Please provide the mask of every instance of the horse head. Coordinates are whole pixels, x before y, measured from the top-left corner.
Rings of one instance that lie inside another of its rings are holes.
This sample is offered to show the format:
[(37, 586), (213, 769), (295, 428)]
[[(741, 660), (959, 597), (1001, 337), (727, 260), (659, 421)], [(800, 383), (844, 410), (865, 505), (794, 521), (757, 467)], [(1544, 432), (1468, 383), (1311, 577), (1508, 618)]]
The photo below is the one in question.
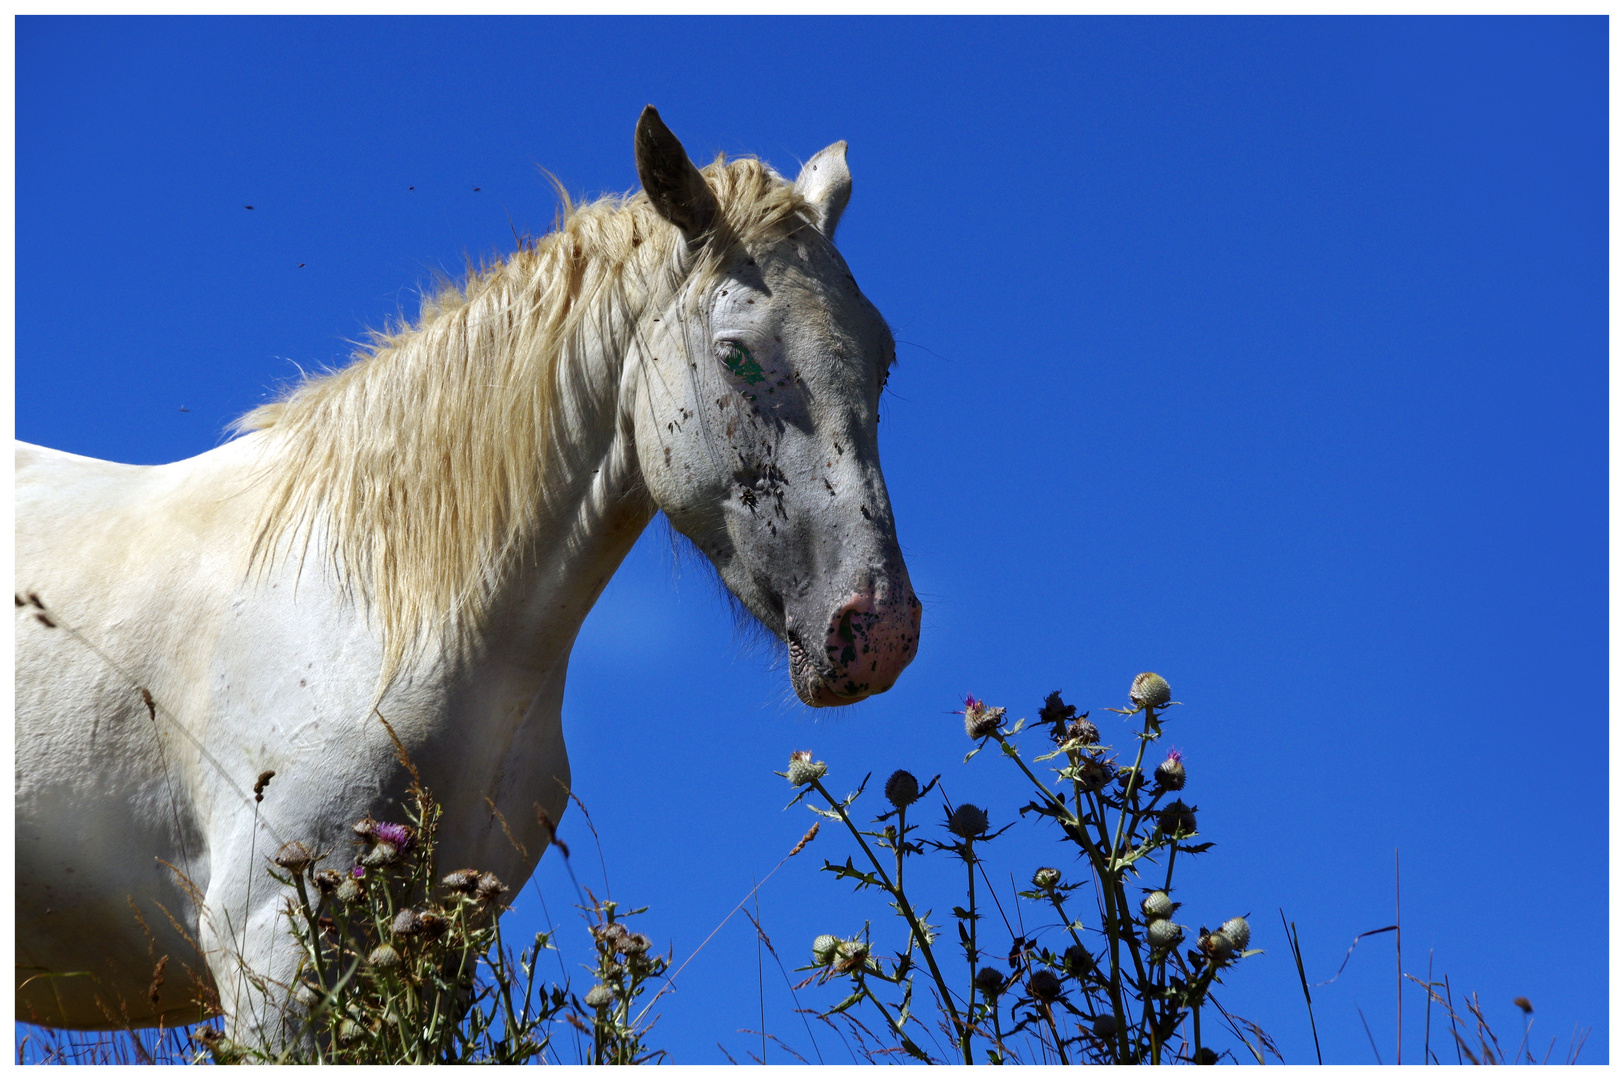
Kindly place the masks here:
[[(777, 193), (781, 214), (771, 228), (744, 228), (729, 219), (710, 182), (728, 178), (718, 167), (701, 173), (651, 106), (645, 110), (636, 129), (636, 161), (644, 191), (660, 216), (680, 233), (673, 256), (690, 267), (676, 303), (648, 327), (636, 379), (635, 446), (646, 489), (671, 523), (706, 555), (736, 598), (788, 647), (790, 679), (801, 701), (817, 707), (850, 704), (890, 688), (917, 650), (921, 611), (899, 548), (878, 452), (878, 403), (896, 349), (888, 325), (858, 287), (831, 239), (851, 191), (843, 141), (807, 161), (792, 189)], [(772, 183), (787, 190), (788, 183), (763, 170)]]

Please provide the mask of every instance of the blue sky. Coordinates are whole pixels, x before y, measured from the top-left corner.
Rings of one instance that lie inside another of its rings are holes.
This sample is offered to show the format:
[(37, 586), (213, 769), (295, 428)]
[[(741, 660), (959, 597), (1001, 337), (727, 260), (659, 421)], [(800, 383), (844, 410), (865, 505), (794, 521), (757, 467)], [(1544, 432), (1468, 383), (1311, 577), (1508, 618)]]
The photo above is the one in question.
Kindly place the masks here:
[[(548, 227), (556, 208), (538, 164), (578, 194), (633, 188), (632, 124), (652, 101), (695, 158), (755, 152), (787, 172), (832, 140), (848, 139), (855, 190), (839, 247), (902, 343), (881, 423), (883, 462), (913, 581), (926, 605), (919, 658), (891, 693), (831, 717), (796, 705), (781, 666), (739, 638), (708, 574), (678, 559), (658, 526), (638, 544), (587, 623), (573, 657), (564, 717), (578, 794), (592, 811), (615, 898), (650, 908), (639, 926), (684, 959), (810, 824), (777, 776), (790, 750), (811, 746), (841, 788), (904, 766), (1009, 822), (1024, 798), (1012, 772), (985, 754), (971, 762), (956, 709), (966, 691), (1030, 716), (1053, 688), (1100, 717), (1142, 669), (1164, 673), (1179, 700), (1167, 738), (1184, 751), (1209, 853), (1180, 875), (1187, 914), (1212, 923), (1250, 911), (1258, 956), (1230, 977), (1224, 1004), (1269, 1029), (1290, 1062), (1314, 1054), (1277, 908), (1299, 924), (1310, 980), (1330, 977), (1355, 934), (1393, 922), (1395, 848), (1402, 855), (1405, 969), (1446, 971), (1456, 992), (1477, 990), (1500, 1035), (1521, 1036), (1514, 995), (1532, 1000), (1536, 1051), (1592, 1027), (1583, 1061), (1607, 1060), (1607, 31), (1605, 19), (915, 19), (18, 19), (16, 35), (16, 431), (21, 438), (92, 456), (150, 464), (197, 454), (300, 369), (340, 363), (367, 329), (415, 308), (418, 288)], [(741, 917), (714, 938), (667, 997), (651, 1041), (683, 1063), (743, 1059), (759, 1020), (755, 934)], [(853, 852), (829, 830), (762, 890), (760, 919), (788, 965), (822, 932), (851, 933), (885, 913), (816, 870)], [(1372, 1061), (1359, 1010), (1388, 1063), (1396, 1041), (1392, 940), (1366, 943), (1315, 1003), (1327, 1061)], [(541, 925), (542, 900), (580, 962), (585, 944), (565, 866), (551, 853), (511, 917), (512, 932)], [(1031, 823), (1018, 823), (992, 850), (990, 872), (1025, 877), (1059, 850)], [(767, 1029), (815, 1058), (772, 960), (763, 982)], [(563, 823), (583, 884), (604, 878), (581, 818)], [(944, 859), (914, 880), (944, 916), (957, 878)], [(1405, 1061), (1419, 1061), (1422, 997), (1405, 998)], [(819, 1038), (824, 1060), (847, 1060), (837, 1039)]]

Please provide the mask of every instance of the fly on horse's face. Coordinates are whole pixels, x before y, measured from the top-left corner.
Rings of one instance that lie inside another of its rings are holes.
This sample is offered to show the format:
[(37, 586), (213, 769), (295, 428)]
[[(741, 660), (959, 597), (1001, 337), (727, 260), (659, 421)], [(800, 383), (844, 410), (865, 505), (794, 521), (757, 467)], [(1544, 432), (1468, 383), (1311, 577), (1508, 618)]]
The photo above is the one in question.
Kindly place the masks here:
[[(705, 275), (655, 325), (648, 341), (636, 412), (638, 457), (647, 488), (673, 525), (707, 555), (737, 598), (788, 646), (792, 684), (803, 703), (815, 706), (845, 705), (888, 689), (916, 653), (921, 615), (899, 548), (878, 454), (878, 400), (894, 355), (894, 341), (882, 317), (857, 286), (831, 238), (850, 191), (844, 143), (837, 143), (808, 161), (795, 185), (807, 204), (802, 223), (766, 240), (733, 243), (720, 257), (717, 274)], [(638, 164), (655, 208), (700, 244), (715, 227), (715, 200), (673, 136), (650, 110), (638, 128)]]

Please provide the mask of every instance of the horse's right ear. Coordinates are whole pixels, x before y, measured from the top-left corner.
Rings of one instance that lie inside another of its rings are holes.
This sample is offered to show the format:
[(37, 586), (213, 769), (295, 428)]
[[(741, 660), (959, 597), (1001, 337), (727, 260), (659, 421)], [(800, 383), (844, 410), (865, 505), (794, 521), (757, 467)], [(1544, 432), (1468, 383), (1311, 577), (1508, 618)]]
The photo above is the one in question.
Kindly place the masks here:
[(640, 181), (656, 211), (679, 229), (690, 244), (703, 239), (720, 220), (720, 208), (715, 196), (687, 155), (681, 143), (663, 122), (653, 105), (647, 105), (640, 116), (635, 132), (635, 156)]

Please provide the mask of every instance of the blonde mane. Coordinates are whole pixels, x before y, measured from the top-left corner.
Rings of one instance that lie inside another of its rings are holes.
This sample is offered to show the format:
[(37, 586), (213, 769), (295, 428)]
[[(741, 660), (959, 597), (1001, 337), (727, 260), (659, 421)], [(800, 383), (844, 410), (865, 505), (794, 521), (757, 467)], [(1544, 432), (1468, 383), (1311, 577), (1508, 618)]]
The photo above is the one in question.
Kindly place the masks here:
[(567, 197), (556, 230), (493, 266), (470, 271), (466, 283), (424, 298), (416, 325), (375, 333), (346, 368), (300, 381), (284, 396), (241, 417), (237, 431), (264, 431), (270, 440), (269, 493), (252, 548), (252, 566), (263, 570), (278, 554), (307, 549), (319, 526), (335, 577), (375, 616), (385, 642), (380, 692), (407, 658), (435, 639), (461, 652), (486, 620), (490, 598), (532, 540), (561, 470), (569, 470), (583, 413), (615, 417), (612, 395), (641, 318), (672, 301), (686, 285), (708, 285), (733, 249), (768, 242), (811, 222), (807, 204), (784, 179), (758, 160), (719, 158), (701, 172), (719, 200), (723, 220), (703, 244), (691, 248), (641, 193), (572, 206)]

